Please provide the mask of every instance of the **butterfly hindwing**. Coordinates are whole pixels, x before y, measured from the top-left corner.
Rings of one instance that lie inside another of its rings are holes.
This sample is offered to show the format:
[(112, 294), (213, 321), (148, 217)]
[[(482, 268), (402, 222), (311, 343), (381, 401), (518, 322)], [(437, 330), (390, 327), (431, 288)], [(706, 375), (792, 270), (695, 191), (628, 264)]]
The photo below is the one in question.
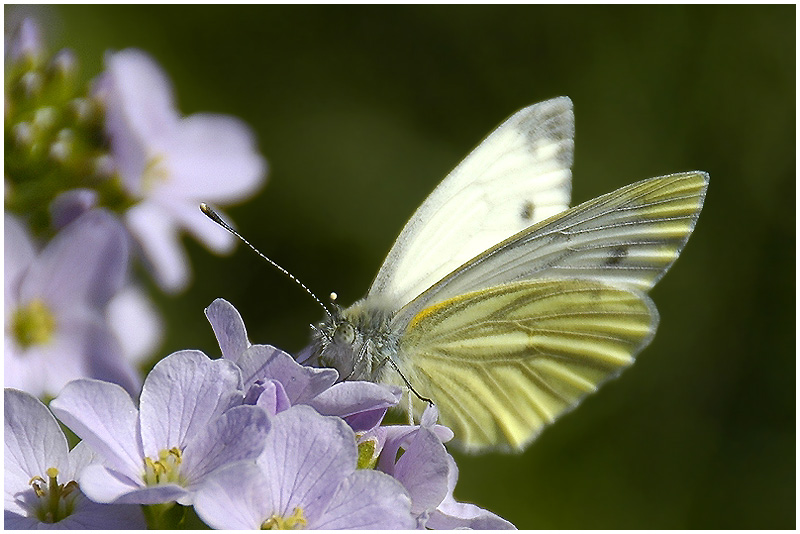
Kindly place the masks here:
[(659, 317), (650, 299), (638, 291), (614, 287), (590, 280), (539, 280), (509, 284), (459, 296), (421, 311), (411, 322), (401, 340), (398, 362), (400, 369), (419, 391), (435, 400), (439, 408), (441, 423), (451, 428), (459, 442), (467, 449), (475, 450), (495, 447), (521, 449), (537, 435), (545, 425), (576, 405), (582, 397), (632, 363), (636, 354), (651, 341)]
[(451, 172), (414, 213), (395, 242), (370, 289), (369, 295), (380, 295), (389, 301), (405, 304), (457, 267), (490, 247), (529, 226), (568, 208), (570, 198), (574, 126), (571, 100), (561, 96), (523, 109), (504, 122), (481, 143)]

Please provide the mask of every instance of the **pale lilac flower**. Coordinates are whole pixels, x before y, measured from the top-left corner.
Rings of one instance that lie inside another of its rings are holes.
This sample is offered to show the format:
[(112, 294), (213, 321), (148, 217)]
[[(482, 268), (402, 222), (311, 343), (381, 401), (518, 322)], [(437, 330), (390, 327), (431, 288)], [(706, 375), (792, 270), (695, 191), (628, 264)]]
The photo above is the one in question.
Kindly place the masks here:
[(43, 41), (41, 37), (41, 31), (38, 24), (33, 18), (25, 17), (14, 30), (14, 33), (10, 37), (6, 36), (6, 60), (19, 61), (27, 58), (35, 62), (42, 57), (44, 50)]
[(78, 188), (65, 191), (57, 196), (48, 206), (51, 218), (51, 223), (55, 228), (60, 229), (97, 205), (98, 195), (94, 189)]
[(410, 501), (401, 484), (387, 475), (371, 470), (356, 470), (357, 453), (353, 431), (339, 418), (321, 416), (309, 407), (298, 406), (276, 415), (263, 453), (255, 466), (243, 462), (216, 472), (198, 492), (195, 501), (195, 511), (210, 527), (225, 529), (410, 529), (416, 525), (410, 511)]
[(257, 151), (253, 133), (243, 122), (231, 116), (208, 114), (196, 114), (182, 118), (176, 110), (169, 80), (155, 62), (141, 50), (127, 49), (106, 56), (106, 68), (97, 85), (97, 94), (105, 103), (106, 129), (111, 141), (112, 154), (124, 188), (138, 203), (125, 213), (126, 222), (155, 271), (156, 279), (165, 290), (176, 291), (184, 288), (189, 279), (188, 264), (179, 241), (178, 230), (185, 229), (214, 251), (225, 252), (233, 248), (234, 238), (209, 220), (198, 209), (199, 203), (226, 204), (243, 200), (261, 186), (267, 165)]
[[(514, 529), (513, 525), (496, 515), (471, 504), (458, 502), (452, 497), (458, 475), (455, 462), (442, 443), (451, 440), (454, 434), (449, 429), (437, 424), (438, 410), (430, 405), (424, 412), (420, 426), (401, 425), (380, 427), (364, 434), (359, 439), (360, 444), (372, 439), (378, 457), (376, 469), (391, 475), (403, 484), (412, 499), (412, 513), (417, 520), (419, 528), (440, 529), (470, 528), (475, 529)], [(402, 448), (402, 453), (398, 460), (398, 454)]]
[(261, 453), (269, 427), (268, 416), (261, 408), (242, 405), (241, 376), (234, 364), (223, 360), (211, 360), (200, 351), (180, 351), (172, 354), (159, 362), (145, 379), (138, 410), (130, 397), (119, 386), (94, 380), (79, 380), (68, 384), (50, 406), (56, 416), (103, 457), (106, 465), (93, 465), (84, 470), (79, 481), (84, 493), (97, 502), (156, 504), (176, 501), (183, 505), (191, 504), (193, 495), (211, 473), (227, 464), (255, 458)]
[(379, 424), (389, 407), (397, 405), (401, 395), (399, 388), (361, 381), (337, 382), (338, 376), (337, 370), (316, 368), (300, 365), (287, 353), (269, 345), (252, 345), (247, 336), (245, 325), (238, 311), (228, 302), (223, 299), (217, 299), (204, 311), (217, 337), (224, 358), (236, 363), (241, 370), (246, 391), (246, 402), (260, 405), (273, 415), (294, 405), (303, 404), (311, 406), (323, 415), (333, 415), (341, 417), (356, 431), (366, 431)]
[(91, 450), (80, 442), (71, 452), (64, 434), (53, 416), (39, 400), (27, 393), (7, 387), (4, 391), (4, 436), (5, 446), (4, 469), (4, 525), (6, 529), (141, 529), (145, 527), (143, 514), (139, 506), (98, 504), (87, 499), (76, 483), (79, 473), (95, 459)]
[(10, 214), (5, 214), (5, 348), (4, 359), (5, 385), (25, 390), (37, 396), (56, 393), (71, 379), (89, 377), (113, 381), (132, 391), (138, 391), (140, 380), (132, 365), (124, 359), (118, 342), (109, 328), (105, 316), (107, 303), (121, 286), (127, 269), (127, 233), (115, 217), (102, 210), (94, 210), (83, 215), (63, 228), (38, 255), (32, 241), (22, 224)]
[[(385, 435), (377, 465), (378, 469), (394, 477), (404, 485), (412, 500), (412, 512), (422, 527), (430, 514), (447, 496), (448, 455), (442, 441), (436, 434), (433, 427), (439, 412), (429, 407), (424, 414), (422, 424), (418, 426), (401, 425), (384, 427), (377, 430)], [(398, 450), (405, 449), (398, 460)]]
[[(120, 345), (125, 358), (134, 365), (139, 365), (152, 355), (162, 339), (163, 325), (158, 311), (146, 293), (134, 284), (129, 284), (115, 294), (109, 302), (106, 315), (108, 323)], [(79, 188), (66, 191), (55, 198), (49, 207), (52, 225), (60, 229), (96, 206), (98, 198), (97, 191), (90, 189)]]
[(449, 469), (448, 474), (448, 492), (446, 497), (430, 515), (425, 525), (427, 529), (448, 530), (469, 528), (475, 530), (496, 530), (515, 529), (516, 527), (511, 523), (491, 512), (469, 503), (463, 503), (455, 501), (453, 494), (458, 478), (458, 470), (455, 460), (448, 454)]
[(135, 366), (141, 364), (154, 354), (163, 337), (163, 325), (159, 312), (150, 298), (141, 288), (133, 284), (129, 284), (118, 292), (110, 301), (107, 310), (107, 317), (108, 323), (120, 344), (124, 357)]

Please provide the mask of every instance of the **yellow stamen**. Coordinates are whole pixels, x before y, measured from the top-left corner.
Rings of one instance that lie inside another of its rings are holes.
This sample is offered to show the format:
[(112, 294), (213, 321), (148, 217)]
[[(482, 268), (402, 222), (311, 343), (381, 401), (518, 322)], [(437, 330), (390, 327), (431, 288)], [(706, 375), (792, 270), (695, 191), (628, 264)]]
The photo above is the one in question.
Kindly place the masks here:
[(171, 483), (182, 485), (183, 480), (180, 475), (180, 465), (182, 462), (182, 454), (180, 448), (174, 447), (173, 448), (160, 450), (158, 454), (158, 460), (154, 461), (148, 457), (144, 458), (145, 468), (143, 479), (148, 486), (152, 486)]
[(34, 513), (39, 520), (45, 523), (57, 523), (72, 514), (74, 507), (74, 500), (77, 495), (78, 485), (75, 481), (70, 481), (66, 484), (58, 484), (57, 478), (59, 473), (58, 468), (51, 467), (46, 470), (48, 481), (38, 475), (31, 478), (29, 483), (38, 499), (34, 504)]
[(12, 315), (11, 326), (14, 338), (22, 347), (27, 348), (33, 345), (41, 345), (50, 342), (55, 331), (56, 325), (55, 318), (50, 309), (44, 301), (40, 299), (34, 299), (25, 306), (20, 307), (15, 310)]
[(296, 530), (303, 529), (307, 524), (307, 522), (300, 507), (296, 507), (292, 515), (287, 517), (284, 517), (274, 514), (268, 519), (262, 523), (261, 530)]

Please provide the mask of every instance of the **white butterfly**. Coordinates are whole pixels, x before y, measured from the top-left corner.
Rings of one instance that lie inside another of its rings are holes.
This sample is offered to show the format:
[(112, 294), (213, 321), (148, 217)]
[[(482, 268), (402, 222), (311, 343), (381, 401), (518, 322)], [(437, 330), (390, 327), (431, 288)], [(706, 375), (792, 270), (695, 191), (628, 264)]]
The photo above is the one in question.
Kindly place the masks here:
[(641, 181), (569, 209), (574, 126), (571, 100), (563, 96), (520, 110), (489, 135), (432, 193), (410, 219), (390, 251), (366, 297), (346, 309), (338, 308), (315, 329), (311, 345), (304, 351), (308, 363), (338, 369), (341, 378), (408, 385), (438, 405), (441, 423), (452, 428), (459, 443), (471, 450), (499, 447), (522, 449), (547, 425), (633, 361), (635, 355), (652, 340), (658, 321), (657, 309), (646, 294), (672, 265), (691, 234), (703, 203), (709, 177), (703, 172), (682, 173)]

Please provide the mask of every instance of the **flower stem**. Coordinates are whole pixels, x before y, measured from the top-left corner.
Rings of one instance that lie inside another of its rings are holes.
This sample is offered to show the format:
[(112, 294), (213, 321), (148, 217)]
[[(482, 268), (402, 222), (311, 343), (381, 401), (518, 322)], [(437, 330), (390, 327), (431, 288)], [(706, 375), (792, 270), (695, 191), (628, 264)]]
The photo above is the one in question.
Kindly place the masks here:
[(182, 506), (176, 506), (175, 502), (150, 505), (143, 505), (143, 509), (147, 524), (149, 530), (162, 530), (179, 528), (185, 517), (186, 508)]

